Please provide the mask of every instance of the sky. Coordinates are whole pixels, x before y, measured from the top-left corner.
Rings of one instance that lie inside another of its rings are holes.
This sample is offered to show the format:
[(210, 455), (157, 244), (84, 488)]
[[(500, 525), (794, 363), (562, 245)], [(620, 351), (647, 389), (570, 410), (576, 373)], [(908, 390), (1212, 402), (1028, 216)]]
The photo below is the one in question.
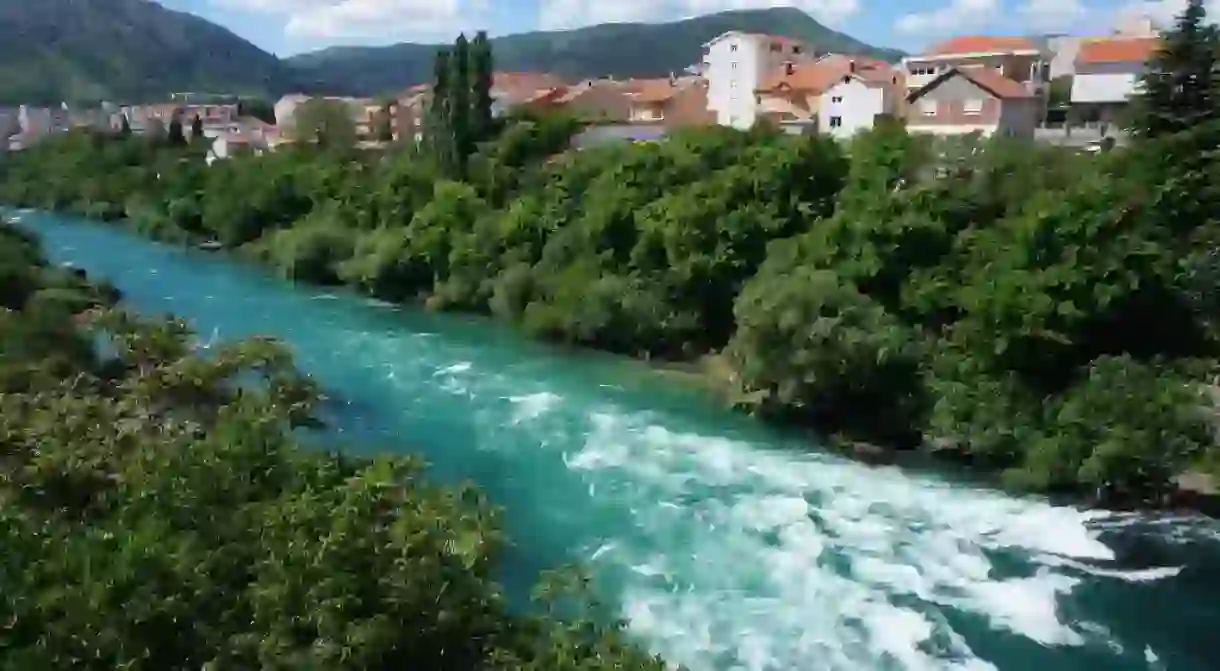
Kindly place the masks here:
[[(1148, 15), (1160, 20), (1170, 20), (1184, 5), (1186, 0), (158, 0), (168, 7), (192, 12), (224, 26), (270, 52), (287, 56), (335, 45), (380, 45), (407, 41), (420, 42), (449, 41), (459, 32), (485, 29), (493, 36), (535, 30), (563, 29), (608, 22), (674, 20), (723, 10), (788, 6), (799, 7), (824, 24), (870, 44), (917, 51), (940, 38), (957, 34), (1020, 34), (1052, 32), (1079, 34), (1106, 34), (1120, 17)], [(1220, 0), (1208, 0), (1214, 16), (1220, 16)]]

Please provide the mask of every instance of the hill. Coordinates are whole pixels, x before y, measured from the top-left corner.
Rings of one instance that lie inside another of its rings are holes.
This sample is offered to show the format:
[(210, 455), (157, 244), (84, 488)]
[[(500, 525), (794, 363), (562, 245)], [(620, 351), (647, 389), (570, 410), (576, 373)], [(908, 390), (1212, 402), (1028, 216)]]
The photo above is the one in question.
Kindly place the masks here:
[(297, 87), (291, 72), (278, 59), (226, 29), (191, 14), (170, 10), (148, 0), (0, 0), (0, 104), (32, 103), (50, 104), (62, 101), (109, 100), (131, 102), (165, 98), (170, 91), (203, 91), (248, 94), (271, 94)]
[[(657, 76), (679, 71), (699, 61), (703, 43), (729, 30), (767, 33), (805, 40), (820, 51), (838, 51), (894, 60), (902, 56), (902, 52), (874, 47), (824, 26), (800, 10), (789, 8), (730, 11), (669, 23), (655, 24), (628, 23), (599, 25), (564, 31), (523, 33), (493, 39), (497, 70), (518, 71), (550, 71), (572, 80), (605, 75), (622, 77)], [(383, 47), (337, 47), (292, 57), (285, 62), (299, 70), (299, 79), (321, 85), (329, 83), (339, 92), (360, 95), (384, 93), (429, 80), (436, 45), (405, 43)]]

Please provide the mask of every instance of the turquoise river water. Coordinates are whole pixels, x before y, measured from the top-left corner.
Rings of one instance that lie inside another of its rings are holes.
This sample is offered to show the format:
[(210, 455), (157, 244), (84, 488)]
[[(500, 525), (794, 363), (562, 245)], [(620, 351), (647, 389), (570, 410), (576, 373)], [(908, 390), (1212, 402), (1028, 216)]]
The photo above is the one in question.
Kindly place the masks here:
[(14, 216), (41, 236), (52, 260), (72, 263), (121, 287), (131, 307), (147, 314), (174, 313), (194, 323), (202, 345), (251, 334), (270, 334), (285, 340), (334, 400), (326, 410), (334, 433), (354, 451), (421, 451), (443, 481), (473, 479), (505, 510), (508, 529), (516, 543), (505, 568), (509, 589), (518, 594), (540, 568), (580, 559), (592, 566), (604, 597), (621, 609), (637, 639), (667, 659), (696, 671), (1034, 669), (1041, 671), (1155, 669), (1191, 671), (1220, 670), (1220, 526), (1197, 518), (1086, 512), (1033, 498), (1016, 498), (943, 475), (866, 466), (813, 450), (808, 442), (722, 410), (713, 400), (663, 379), (638, 362), (547, 348), (485, 320), (430, 314), (383, 304), (341, 291), (295, 286), (225, 258), (153, 244), (117, 228), (22, 210)]

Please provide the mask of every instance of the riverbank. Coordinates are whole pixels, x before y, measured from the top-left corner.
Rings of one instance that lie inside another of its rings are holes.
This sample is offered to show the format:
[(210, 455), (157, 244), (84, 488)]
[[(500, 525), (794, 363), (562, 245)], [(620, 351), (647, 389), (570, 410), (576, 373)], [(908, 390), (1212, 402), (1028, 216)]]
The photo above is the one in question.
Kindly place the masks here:
[[(117, 138), (70, 134), (2, 164), (0, 200), (111, 218), (119, 212), (142, 234), (184, 242), (215, 241), (295, 281), (345, 285), (384, 301), (494, 317), (539, 339), (649, 359), (694, 362), (714, 352), (730, 364), (734, 401), (767, 420), (844, 438), (846, 444), (900, 447), (955, 444), (973, 467), (1003, 473), (1006, 485), (1047, 493), (1111, 491), (1122, 500), (1165, 501), (1176, 474), (1193, 469), (1217, 449), (1195, 381), (1216, 369), (1217, 335), (1195, 284), (1204, 285), (1207, 266), (1195, 261), (1201, 232), (1173, 229), (1162, 198), (1139, 186), (1165, 181), (1132, 170), (1143, 145), (1092, 158), (992, 139), (933, 139), (885, 125), (853, 139), (850, 149), (828, 138), (714, 128), (685, 131), (657, 144), (604, 147), (500, 169), (524, 156), (516, 144), (538, 127), (525, 122), (481, 149), (460, 176), (412, 153), (372, 155), (307, 147), (204, 165), (176, 148)], [(1020, 194), (979, 186), (996, 182), (1025, 184)], [(946, 175), (942, 162), (960, 154), (962, 164)], [(883, 458), (874, 448), (856, 450), (871, 460)]]

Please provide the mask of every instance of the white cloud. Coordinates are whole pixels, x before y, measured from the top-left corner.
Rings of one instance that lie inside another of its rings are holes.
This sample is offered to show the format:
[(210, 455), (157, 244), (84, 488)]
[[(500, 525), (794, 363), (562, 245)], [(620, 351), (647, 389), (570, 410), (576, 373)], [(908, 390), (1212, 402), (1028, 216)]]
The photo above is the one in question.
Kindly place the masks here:
[(457, 32), (474, 28), (473, 24), (486, 8), (487, 0), (211, 0), (218, 4), (282, 17), (285, 23), (285, 35), (292, 39), (342, 38), (353, 39), (371, 38), (385, 41), (399, 39), (451, 39)]
[(705, 14), (729, 10), (760, 9), (786, 6), (801, 9), (823, 23), (832, 26), (857, 13), (860, 8), (859, 0), (540, 0), (539, 29), (560, 29), (612, 22), (651, 22), (682, 19)]
[(901, 33), (914, 35), (921, 34), (940, 36), (956, 33), (985, 26), (994, 22), (1001, 10), (998, 0), (951, 0), (948, 5), (926, 12), (909, 13), (898, 18), (894, 28)]
[(1047, 32), (1070, 31), (1085, 23), (1087, 18), (1091, 24), (1096, 12), (1078, 0), (1027, 0), (1015, 10), (1021, 25), (1032, 31)]

